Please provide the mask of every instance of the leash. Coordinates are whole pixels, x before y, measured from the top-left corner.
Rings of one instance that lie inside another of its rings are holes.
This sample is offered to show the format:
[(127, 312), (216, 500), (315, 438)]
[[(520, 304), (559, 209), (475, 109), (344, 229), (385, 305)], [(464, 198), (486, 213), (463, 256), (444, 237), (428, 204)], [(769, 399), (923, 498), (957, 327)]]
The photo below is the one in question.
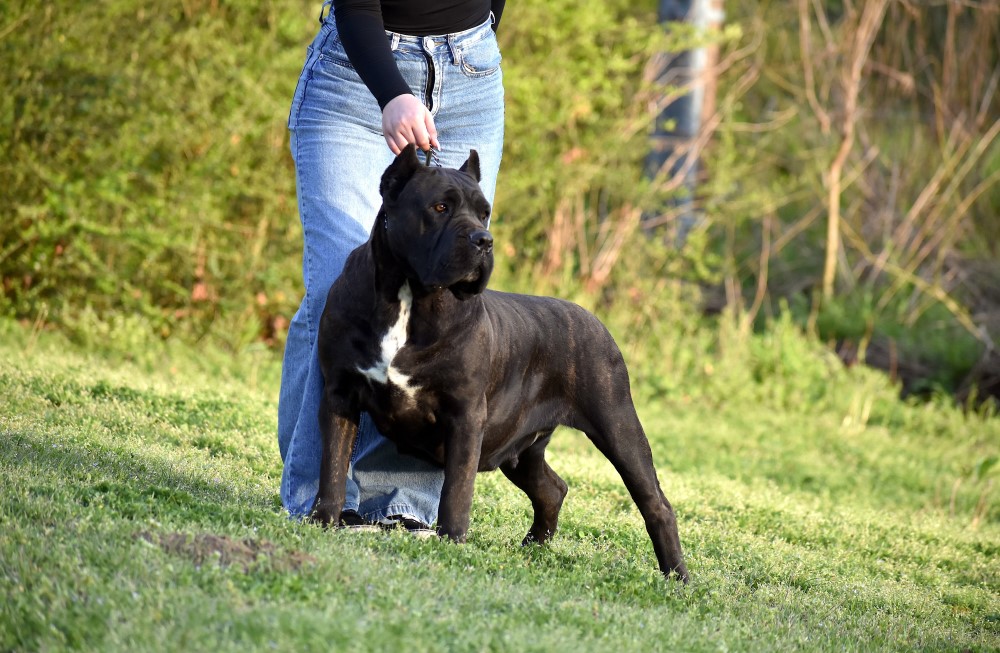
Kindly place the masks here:
[(442, 167), (440, 159), (439, 152), (436, 148), (430, 147), (425, 153), (425, 165), (429, 168), (432, 164), (436, 167)]

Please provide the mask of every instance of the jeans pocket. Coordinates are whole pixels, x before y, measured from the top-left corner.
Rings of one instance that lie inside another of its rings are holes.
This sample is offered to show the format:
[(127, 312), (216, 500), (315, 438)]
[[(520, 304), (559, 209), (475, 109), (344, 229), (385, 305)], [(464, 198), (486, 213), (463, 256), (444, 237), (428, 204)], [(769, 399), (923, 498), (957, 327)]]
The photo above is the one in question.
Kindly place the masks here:
[(463, 74), (469, 77), (476, 78), (483, 77), (494, 74), (499, 70), (502, 58), (495, 36), (491, 31), (486, 37), (471, 44), (460, 51), (460, 65)]
[(323, 44), (320, 50), (319, 57), (319, 61), (324, 64), (345, 67), (353, 70), (354, 68), (338, 35), (333, 33)]

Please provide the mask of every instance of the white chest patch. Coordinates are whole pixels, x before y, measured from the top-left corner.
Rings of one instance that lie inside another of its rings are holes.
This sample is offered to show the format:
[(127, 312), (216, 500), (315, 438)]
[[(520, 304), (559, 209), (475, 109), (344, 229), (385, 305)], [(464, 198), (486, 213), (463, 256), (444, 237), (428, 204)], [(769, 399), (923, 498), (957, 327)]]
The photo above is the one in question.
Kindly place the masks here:
[(408, 282), (404, 282), (399, 291), (398, 296), (400, 303), (400, 309), (396, 322), (390, 326), (381, 340), (380, 347), (380, 356), (371, 367), (366, 369), (358, 368), (359, 372), (371, 381), (383, 384), (391, 384), (397, 386), (413, 401), (419, 388), (411, 386), (409, 376), (404, 374), (392, 365), (394, 359), (397, 354), (406, 344), (408, 323), (410, 318), (413, 296)]

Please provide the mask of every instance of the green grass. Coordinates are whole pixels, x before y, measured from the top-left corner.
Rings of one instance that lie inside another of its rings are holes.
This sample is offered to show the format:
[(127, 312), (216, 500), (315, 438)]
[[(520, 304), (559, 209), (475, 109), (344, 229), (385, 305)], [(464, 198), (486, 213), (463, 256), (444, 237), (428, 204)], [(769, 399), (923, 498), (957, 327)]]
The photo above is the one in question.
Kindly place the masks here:
[[(652, 549), (633, 504), (610, 465), (577, 432), (559, 432), (550, 450), (551, 463), (570, 485), (559, 534), (547, 547), (517, 547), (530, 519), (528, 501), (498, 473), (480, 476), (468, 544), (413, 540), (403, 534), (352, 534), (315, 528), (283, 517), (277, 495), (280, 463), (274, 439), (278, 362), (254, 353), (232, 359), (178, 348), (116, 358), (75, 350), (57, 337), (4, 325), (0, 335), (0, 650), (120, 651), (263, 650), (571, 651), (760, 650), (1000, 650), (1000, 518), (993, 461), (1000, 452), (1000, 423), (994, 418), (963, 414), (943, 403), (899, 403), (881, 376), (862, 370), (823, 372), (828, 384), (800, 402), (793, 382), (774, 371), (750, 391), (712, 395), (726, 384), (692, 378), (697, 393), (637, 391), (665, 492), (675, 506), (693, 582), (684, 588), (657, 574)], [(726, 373), (720, 357), (715, 378)]]

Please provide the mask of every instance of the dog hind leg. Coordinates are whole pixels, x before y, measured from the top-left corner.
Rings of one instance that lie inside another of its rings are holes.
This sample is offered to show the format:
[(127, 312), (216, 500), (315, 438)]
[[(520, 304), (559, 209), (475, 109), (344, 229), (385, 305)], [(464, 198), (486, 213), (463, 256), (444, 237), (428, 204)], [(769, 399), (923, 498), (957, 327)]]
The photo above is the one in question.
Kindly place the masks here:
[(599, 415), (593, 415), (592, 428), (585, 429), (586, 435), (609, 460), (621, 476), (644, 520), (647, 531), (652, 541), (661, 572), (668, 577), (674, 572), (685, 584), (689, 577), (683, 558), (674, 511), (662, 491), (657, 478), (649, 444), (630, 401), (617, 403), (618, 409), (606, 409)]
[(555, 533), (560, 510), (569, 487), (545, 461), (544, 454), (552, 434), (550, 430), (540, 434), (536, 442), (523, 452), (517, 461), (501, 464), (500, 469), (509, 480), (526, 494), (531, 501), (534, 513), (533, 523), (522, 542), (522, 546), (534, 543), (542, 544)]

